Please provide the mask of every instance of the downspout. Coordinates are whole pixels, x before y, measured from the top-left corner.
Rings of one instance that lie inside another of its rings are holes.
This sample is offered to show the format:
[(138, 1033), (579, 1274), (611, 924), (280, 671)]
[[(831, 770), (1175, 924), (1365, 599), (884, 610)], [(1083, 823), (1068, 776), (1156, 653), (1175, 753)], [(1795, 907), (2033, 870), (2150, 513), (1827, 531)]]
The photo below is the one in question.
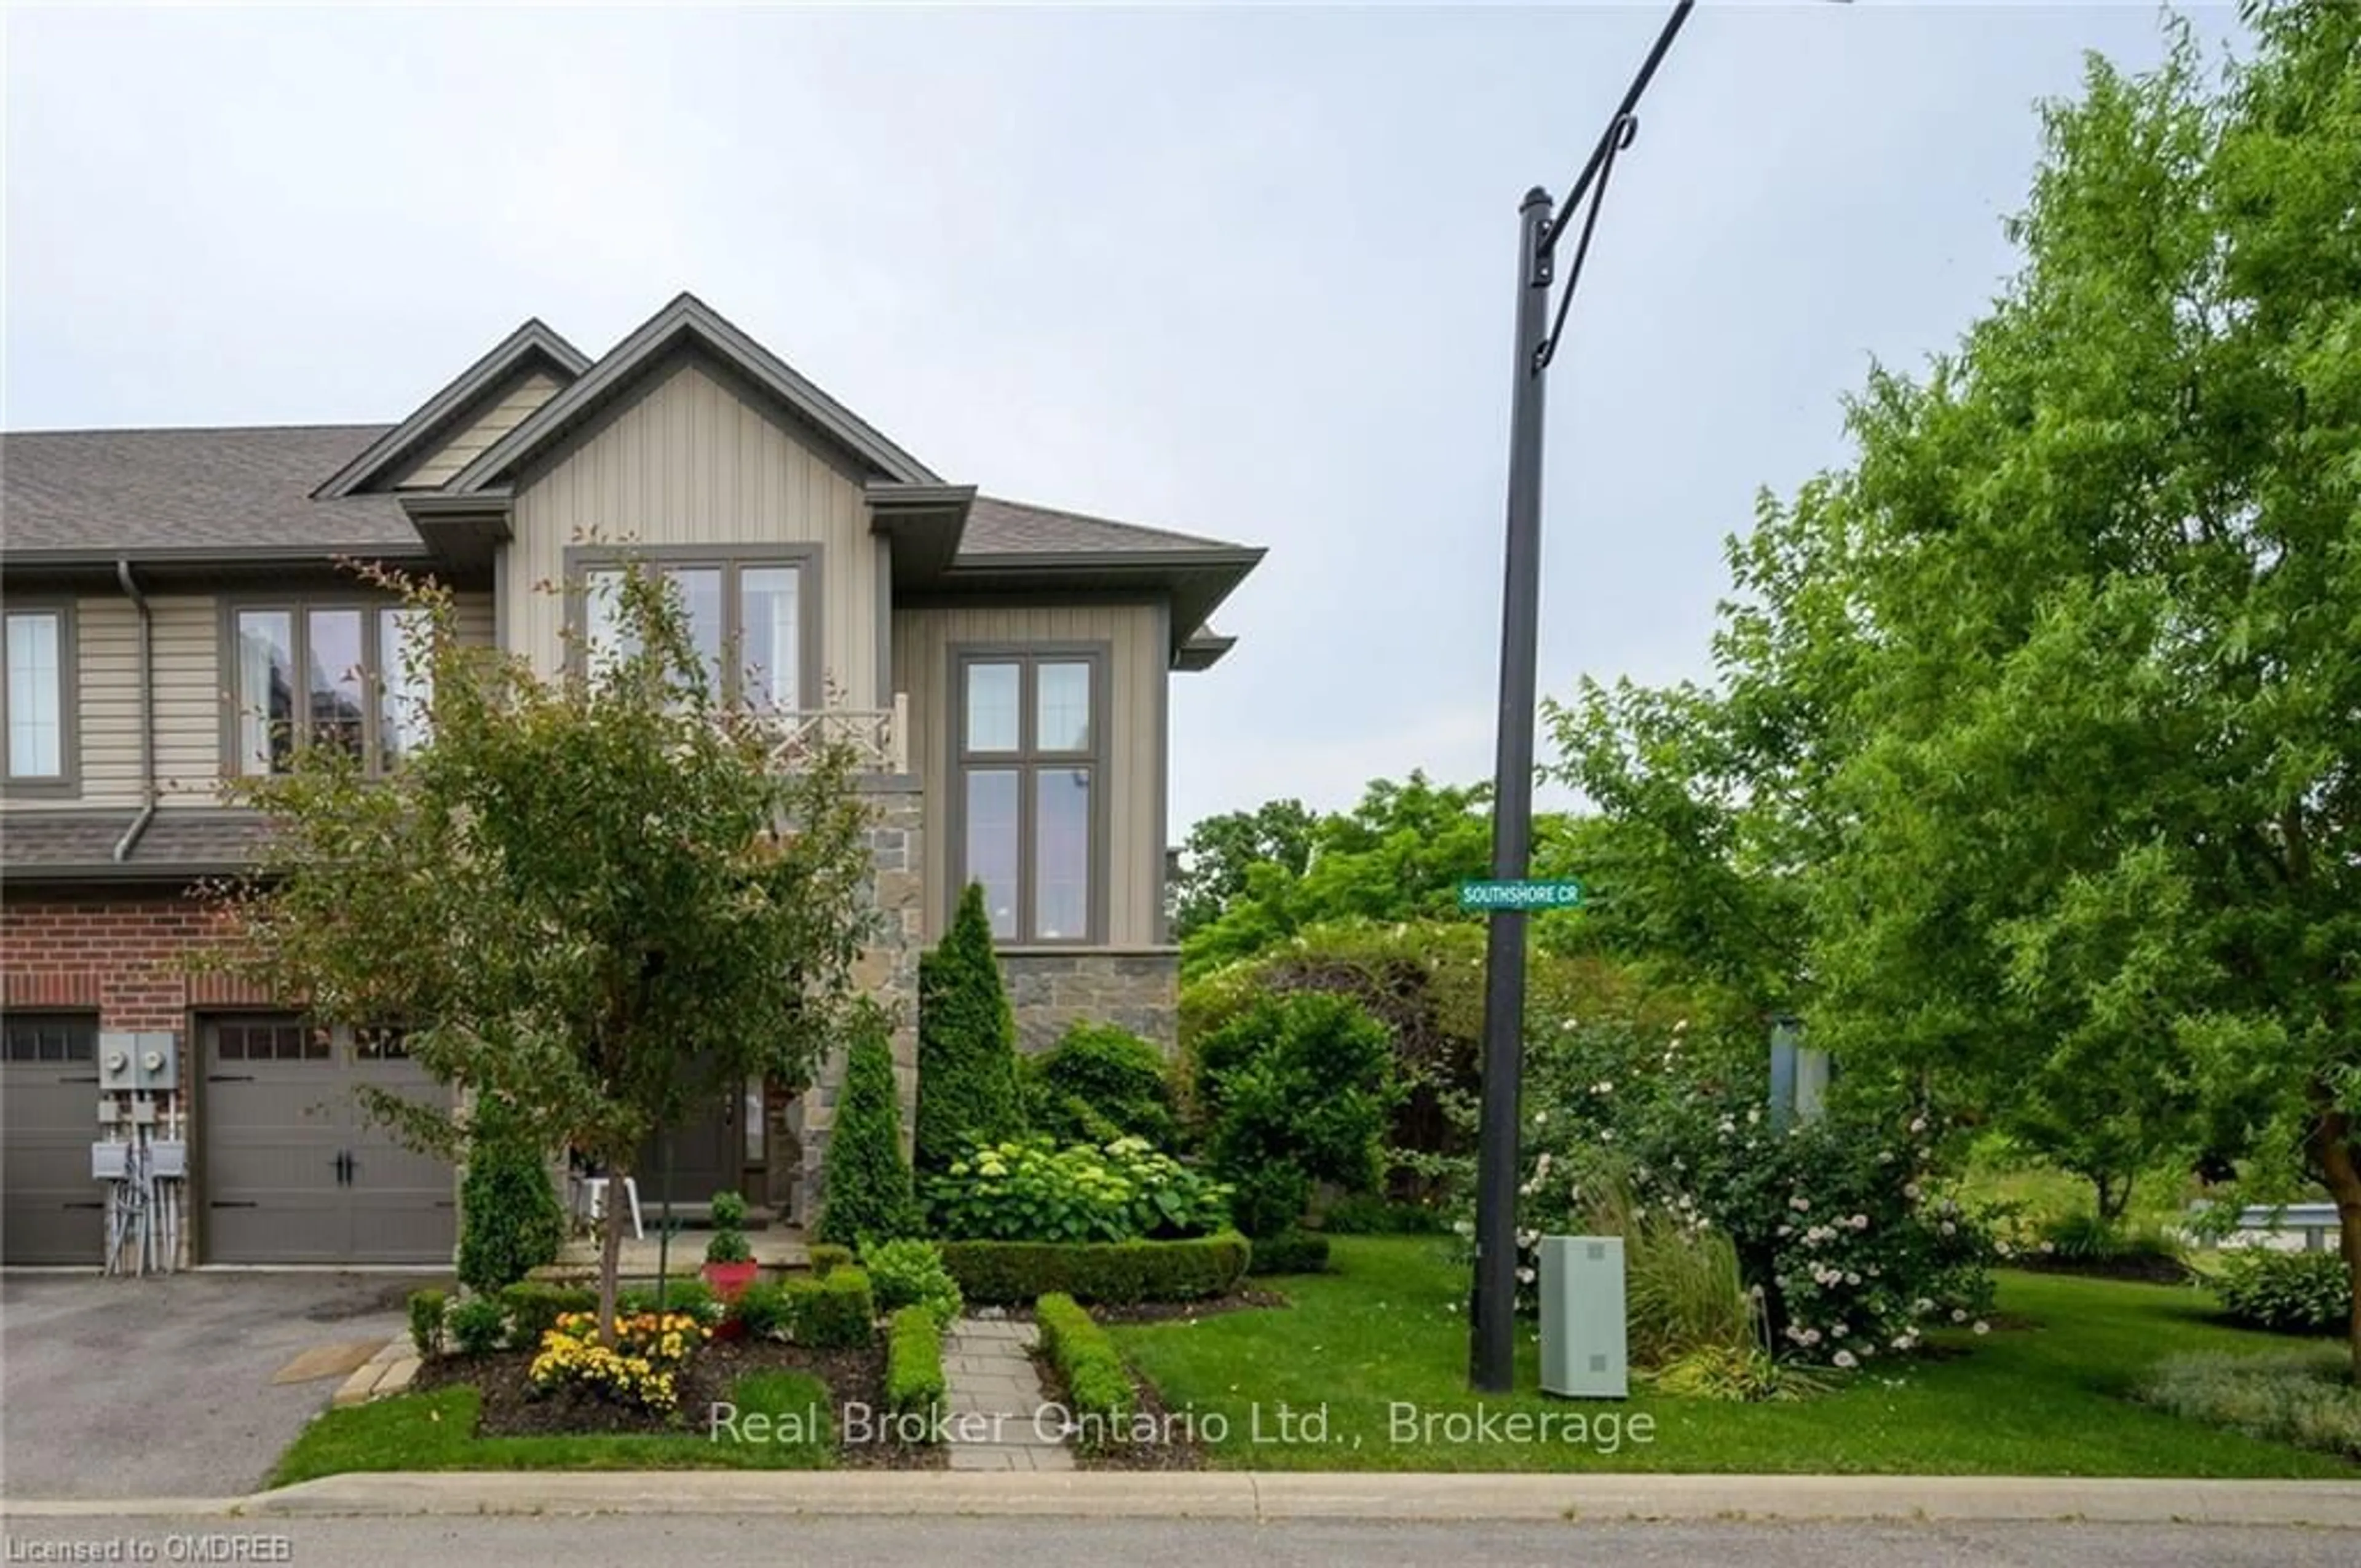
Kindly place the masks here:
[(158, 810), (159, 795), (155, 769), (155, 722), (152, 661), (152, 609), (135, 580), (127, 558), (118, 558), (115, 565), (118, 583), (134, 604), (138, 619), (137, 645), (140, 726), (139, 748), (143, 798), (141, 809), (114, 847), (112, 857), (116, 863), (126, 862)]

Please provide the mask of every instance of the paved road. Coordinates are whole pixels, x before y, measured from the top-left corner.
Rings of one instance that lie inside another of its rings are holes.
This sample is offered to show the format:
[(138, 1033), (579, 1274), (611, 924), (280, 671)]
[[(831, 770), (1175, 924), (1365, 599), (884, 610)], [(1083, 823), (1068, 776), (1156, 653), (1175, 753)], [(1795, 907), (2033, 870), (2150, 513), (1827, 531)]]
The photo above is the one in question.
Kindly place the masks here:
[(390, 1275), (193, 1273), (132, 1282), (90, 1275), (15, 1274), (0, 1277), (0, 1494), (15, 1499), (233, 1496), (257, 1489), (276, 1456), (335, 1391), (337, 1378), (273, 1386), (272, 1376), (304, 1351), (334, 1343), (379, 1343), (407, 1331), (401, 1303), (421, 1281)]
[(40, 1519), (5, 1521), (5, 1562), (71, 1561), (41, 1543), (121, 1541), (119, 1562), (279, 1561), (302, 1568), (385, 1568), (386, 1563), (433, 1563), (438, 1568), (516, 1568), (516, 1564), (563, 1562), (570, 1568), (647, 1568), (652, 1563), (761, 1563), (771, 1568), (809, 1563), (832, 1568), (933, 1568), (961, 1561), (1161, 1568), (1359, 1565), (1380, 1568), (1465, 1563), (1492, 1568), (1603, 1562), (1637, 1568), (1823, 1568), (1855, 1563), (1886, 1568), (2341, 1568), (2361, 1559), (2361, 1532), (2216, 1527), (2041, 1524), (1975, 1526), (1657, 1524), (1388, 1526), (1322, 1522), (1250, 1524), (1148, 1519), (1113, 1522), (981, 1519), (869, 1519), (615, 1517), (289, 1520)]

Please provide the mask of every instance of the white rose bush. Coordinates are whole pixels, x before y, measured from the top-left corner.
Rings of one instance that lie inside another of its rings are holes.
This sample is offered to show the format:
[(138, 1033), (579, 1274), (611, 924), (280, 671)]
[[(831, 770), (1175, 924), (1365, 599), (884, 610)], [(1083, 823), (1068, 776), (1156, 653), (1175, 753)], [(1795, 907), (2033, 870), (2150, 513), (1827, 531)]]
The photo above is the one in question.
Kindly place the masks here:
[[(1667, 1215), (1700, 1237), (1715, 1231), (1729, 1238), (1773, 1354), (1845, 1371), (1919, 1349), (1927, 1326), (1985, 1322), (1993, 1293), (1988, 1271), (1998, 1254), (1987, 1224), (1945, 1192), (1929, 1119), (1907, 1106), (1895, 1114), (1839, 1106), (1819, 1120), (1774, 1132), (1758, 1080), (1689, 1061), (1679, 1042), (1641, 1042), (1628, 1026), (1587, 1026), (1536, 1041), (1529, 1080), (1519, 1228), (1520, 1249), (1543, 1234), (1580, 1234), (1599, 1220), (1602, 1186), (1626, 1190), (1634, 1215)], [(1601, 1071), (1615, 1060), (1646, 1060), (1647, 1072)]]

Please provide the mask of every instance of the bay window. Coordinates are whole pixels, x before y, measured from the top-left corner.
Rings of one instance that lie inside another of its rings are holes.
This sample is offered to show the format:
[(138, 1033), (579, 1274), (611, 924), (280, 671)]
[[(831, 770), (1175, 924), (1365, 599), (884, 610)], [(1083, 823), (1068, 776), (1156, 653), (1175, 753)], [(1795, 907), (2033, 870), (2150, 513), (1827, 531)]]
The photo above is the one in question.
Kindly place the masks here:
[(1104, 651), (1095, 649), (963, 652), (956, 658), (954, 832), (955, 888), (981, 883), (994, 938), (1016, 943), (1085, 943), (1095, 939), (1104, 923), (1106, 742)]

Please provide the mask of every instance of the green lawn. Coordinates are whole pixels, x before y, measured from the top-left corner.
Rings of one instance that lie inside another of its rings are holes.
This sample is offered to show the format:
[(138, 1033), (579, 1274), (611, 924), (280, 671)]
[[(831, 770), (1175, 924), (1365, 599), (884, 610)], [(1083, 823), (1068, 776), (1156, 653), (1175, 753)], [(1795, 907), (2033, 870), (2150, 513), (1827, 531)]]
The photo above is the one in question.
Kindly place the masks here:
[[(1641, 1395), (1624, 1403), (1557, 1400), (1537, 1393), (1537, 1344), (1521, 1329), (1519, 1393), (1483, 1400), (1497, 1422), (1523, 1412), (1530, 1430), (1488, 1436), (1452, 1431), (1480, 1407), (1466, 1388), (1466, 1270), (1433, 1238), (1335, 1238), (1333, 1274), (1274, 1280), (1293, 1306), (1180, 1322), (1116, 1326), (1115, 1337), (1177, 1416), (1193, 1416), (1200, 1438), (1212, 1438), (1210, 1415), (1226, 1420), (1227, 1432), (1208, 1444), (1217, 1465), (1257, 1469), (1615, 1470), (2348, 1477), (2356, 1470), (2327, 1457), (2213, 1430), (2131, 1403), (2121, 1392), (2157, 1359), (2185, 1349), (2283, 1349), (2288, 1342), (2213, 1323), (2207, 1297), (2194, 1289), (2021, 1273), (2000, 1276), (2000, 1312), (2036, 1326), (1937, 1336), (1966, 1355), (1879, 1368), (1821, 1398), (1796, 1403), (1742, 1405)], [(1306, 1431), (1306, 1414), (1325, 1409), (1325, 1434)], [(1544, 1412), (1556, 1423), (1546, 1435), (1534, 1429)]]
[(457, 1470), (625, 1470), (708, 1468), (821, 1469), (832, 1464), (833, 1438), (829, 1393), (818, 1380), (793, 1371), (750, 1374), (736, 1384), (731, 1396), (741, 1416), (754, 1412), (810, 1425), (814, 1415), (822, 1430), (796, 1442), (710, 1440), (703, 1423), (707, 1411), (688, 1412), (694, 1429), (665, 1435), (477, 1437), (478, 1395), (473, 1387), (455, 1387), (327, 1411), (310, 1425), (279, 1460), (269, 1485), (277, 1486), (347, 1472)]

